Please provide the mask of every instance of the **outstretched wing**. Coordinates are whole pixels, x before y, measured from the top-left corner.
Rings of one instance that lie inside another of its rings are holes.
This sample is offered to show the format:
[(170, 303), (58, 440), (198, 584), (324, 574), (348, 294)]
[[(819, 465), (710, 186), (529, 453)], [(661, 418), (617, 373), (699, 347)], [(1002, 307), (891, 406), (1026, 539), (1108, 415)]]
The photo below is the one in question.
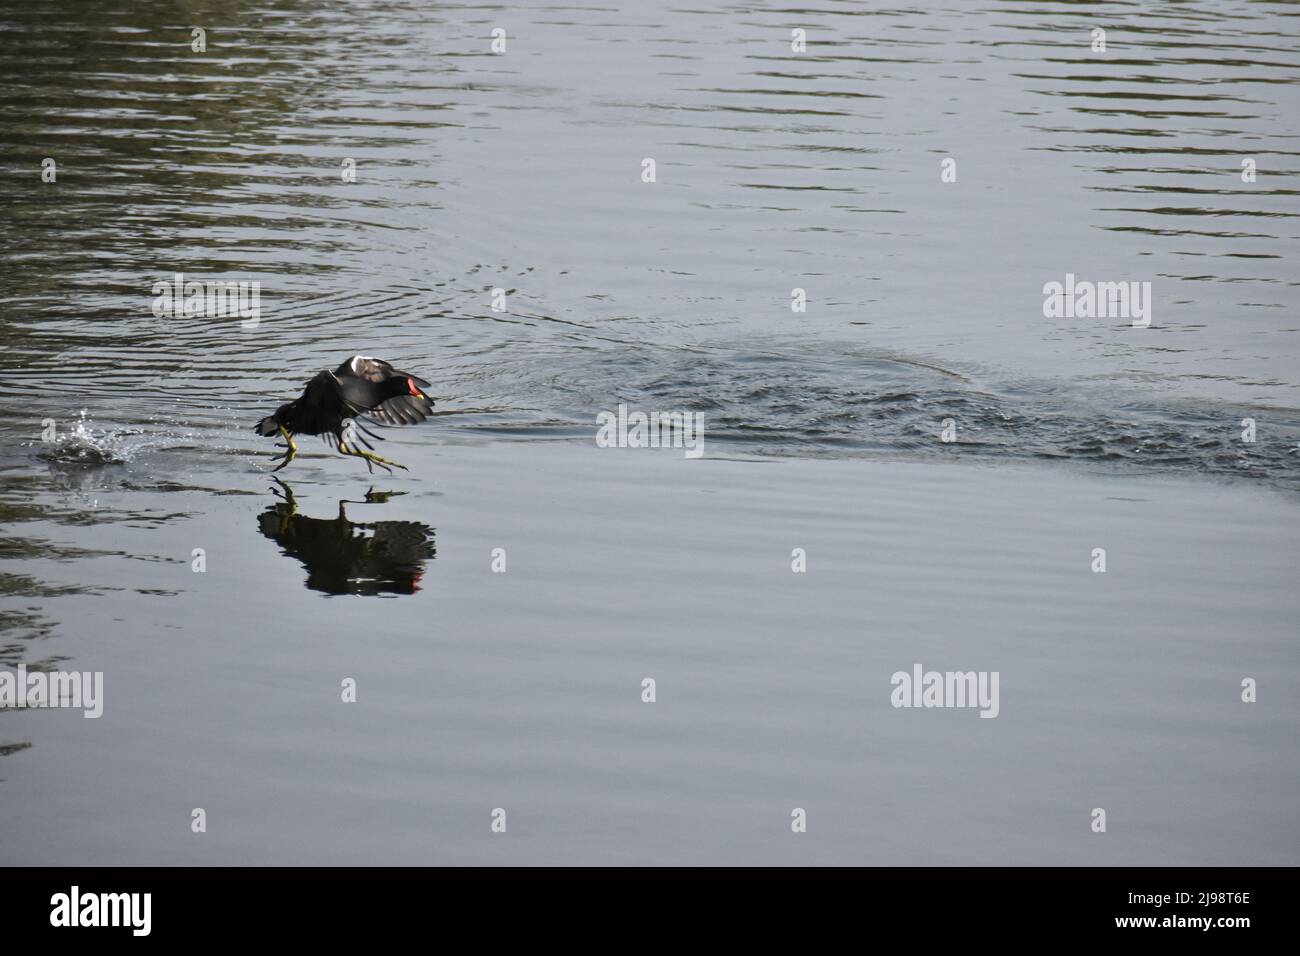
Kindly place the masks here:
[(431, 415), (434, 404), (427, 396), (401, 395), (389, 399), (374, 408), (364, 412), (365, 416), (384, 425), (399, 425), (418, 424)]

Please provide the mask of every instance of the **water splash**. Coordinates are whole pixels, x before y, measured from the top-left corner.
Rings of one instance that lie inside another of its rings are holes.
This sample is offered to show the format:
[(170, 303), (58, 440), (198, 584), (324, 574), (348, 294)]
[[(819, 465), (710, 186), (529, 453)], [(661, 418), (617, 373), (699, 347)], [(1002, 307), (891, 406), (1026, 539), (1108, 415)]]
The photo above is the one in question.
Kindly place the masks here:
[(78, 418), (68, 427), (61, 429), (55, 424), (53, 440), (27, 443), (31, 447), (42, 448), (39, 457), (53, 464), (93, 467), (130, 464), (143, 454), (174, 444), (177, 438), (192, 437), (167, 431), (154, 431), (138, 426), (118, 428), (98, 425), (90, 418), (86, 409), (81, 409)]

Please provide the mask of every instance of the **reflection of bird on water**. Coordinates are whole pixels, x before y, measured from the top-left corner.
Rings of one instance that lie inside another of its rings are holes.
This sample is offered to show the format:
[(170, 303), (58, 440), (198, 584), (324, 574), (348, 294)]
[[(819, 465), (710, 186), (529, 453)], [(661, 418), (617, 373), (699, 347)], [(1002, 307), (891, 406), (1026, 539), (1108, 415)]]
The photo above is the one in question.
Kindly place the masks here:
[(425, 561), (435, 558), (434, 529), (418, 522), (404, 521), (352, 522), (346, 515), (345, 504), (384, 503), (395, 493), (368, 491), (363, 502), (340, 500), (337, 518), (313, 518), (299, 513), (291, 487), (277, 479), (280, 488), (271, 490), (283, 500), (271, 506), (259, 516), (260, 532), (280, 545), (284, 553), (301, 561), (308, 571), (306, 587), (331, 594), (412, 594), (418, 591)]

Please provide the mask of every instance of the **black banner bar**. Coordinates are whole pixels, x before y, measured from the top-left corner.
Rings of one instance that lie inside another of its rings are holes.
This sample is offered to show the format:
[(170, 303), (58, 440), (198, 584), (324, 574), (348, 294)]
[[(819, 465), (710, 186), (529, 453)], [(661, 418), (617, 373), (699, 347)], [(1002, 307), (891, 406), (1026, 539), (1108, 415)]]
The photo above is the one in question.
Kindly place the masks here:
[(1284, 912), (1295, 873), (1282, 869), (428, 869), (413, 868), (297, 869), (177, 869), (85, 868), (0, 870), (0, 890), (5, 898), (5, 937), (10, 944), (76, 935), (78, 942), (138, 939), (189, 941), (294, 939), (295, 943), (396, 940), (423, 929), (486, 928), (492, 933), (554, 924), (559, 920), (654, 936), (670, 924), (697, 917), (741, 936), (765, 936), (775, 921), (796, 930), (809, 921), (852, 922), (862, 934), (909, 927), (930, 941), (938, 939), (999, 940), (1094, 937), (1180, 944), (1201, 939), (1223, 944), (1284, 934), (1291, 920)]

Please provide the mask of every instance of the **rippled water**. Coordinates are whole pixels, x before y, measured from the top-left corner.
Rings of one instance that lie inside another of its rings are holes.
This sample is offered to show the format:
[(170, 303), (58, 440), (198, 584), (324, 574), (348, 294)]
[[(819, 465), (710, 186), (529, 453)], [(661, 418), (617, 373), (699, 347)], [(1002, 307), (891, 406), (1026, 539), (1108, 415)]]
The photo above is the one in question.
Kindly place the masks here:
[[(1296, 272), (1300, 20), (1288, 4), (1061, 5), (1021, 2), (871, 9), (850, 2), (796, 10), (759, 4), (687, 5), (661, 11), (586, 5), (502, 7), (411, 3), (257, 5), (3, 3), (0, 120), (7, 225), (0, 394), (33, 418), (71, 419), (85, 406), (98, 422), (201, 431), (205, 448), (240, 448), (249, 417), (341, 357), (361, 350), (430, 371), (447, 428), (587, 435), (598, 408), (686, 406), (710, 412), (710, 437), (743, 441), (753, 450), (854, 450), (953, 455), (935, 436), (951, 416), (969, 453), (1127, 461), (1293, 483), (1300, 430)], [(179, 270), (192, 278), (262, 282), (262, 322), (248, 331), (235, 320), (153, 317), (151, 285)], [(1096, 281), (1151, 281), (1153, 327), (1135, 330), (1126, 319), (1044, 319), (1042, 286), (1069, 273)], [(190, 51), (190, 27), (206, 26), (207, 52)], [(1259, 442), (1240, 442), (1243, 417), (1258, 420)], [(1091, 28), (1108, 30), (1105, 54), (1091, 51)], [(7, 417), (11, 437), (31, 436), (32, 423)], [(956, 159), (957, 182), (939, 181), (943, 158)], [(57, 161), (57, 183), (41, 182), (42, 158)], [(656, 159), (657, 182), (641, 182), (643, 158)], [(806, 30), (807, 52), (791, 51), (792, 28)], [(791, 311), (793, 288), (806, 289), (807, 312)], [(491, 52), (493, 28), (506, 30), (506, 53)], [(1257, 181), (1241, 181), (1244, 157), (1257, 161)], [(342, 181), (343, 160), (355, 160), (356, 183)], [(503, 311), (493, 311), (493, 288), (507, 290)]]
[[(0, 663), (106, 671), (105, 720), (58, 712), (2, 715), (0, 862), (1014, 862), (1294, 864), (1300, 671), (1293, 648), (1300, 478), (1300, 8), (1286, 3), (818, 3), (480, 5), (413, 2), (0, 0), (0, 519)], [(357, 352), (384, 357), (433, 381), (434, 422), (393, 434), (382, 450), (413, 470), (373, 477), (304, 439), (304, 456), (271, 481), (268, 442), (250, 428), (318, 370)], [(886, 705), (889, 673), (920, 657), (927, 665), (1002, 669), (1007, 702), (995, 722), (898, 713)], [(708, 452), (702, 463), (590, 449), (596, 414), (619, 406), (704, 412)], [(1152, 320), (1044, 316), (1044, 284), (1079, 279), (1152, 283)], [(180, 273), (194, 280), (260, 283), (260, 318), (154, 315), (154, 284)], [(486, 807), (509, 803), (519, 842), (483, 846)], [(1109, 844), (1089, 839), (1086, 813), (1101, 801), (1122, 821)], [(787, 839), (789, 806), (813, 806), (808, 849)], [(189, 841), (188, 812), (203, 799), (216, 822), (206, 842)], [(364, 705), (340, 714), (343, 674), (359, 677)], [(1262, 682), (1257, 709), (1236, 701), (1243, 674)], [(653, 673), (663, 702), (643, 709), (639, 681)], [(1112, 573), (1086, 571), (1097, 545), (1111, 549)], [(790, 574), (791, 548), (808, 549), (807, 577)], [(495, 547), (511, 553), (506, 578), (488, 570)]]

